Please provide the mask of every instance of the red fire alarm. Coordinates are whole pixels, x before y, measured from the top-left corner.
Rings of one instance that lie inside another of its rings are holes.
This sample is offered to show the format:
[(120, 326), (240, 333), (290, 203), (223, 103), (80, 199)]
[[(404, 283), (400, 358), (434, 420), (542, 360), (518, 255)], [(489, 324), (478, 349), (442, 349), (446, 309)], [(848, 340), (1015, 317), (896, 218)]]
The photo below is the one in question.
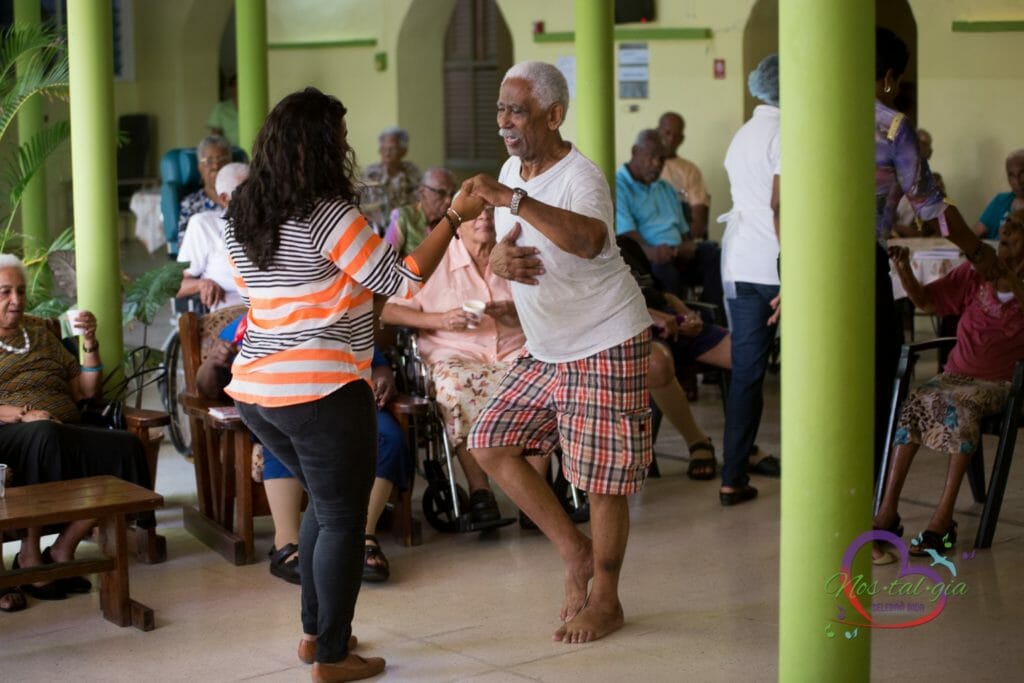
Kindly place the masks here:
[(536, 35), (545, 34), (545, 21), (535, 21), (533, 24), (533, 34)]
[(714, 59), (713, 66), (713, 75), (714, 79), (719, 80), (724, 79), (726, 71), (725, 66), (725, 59)]

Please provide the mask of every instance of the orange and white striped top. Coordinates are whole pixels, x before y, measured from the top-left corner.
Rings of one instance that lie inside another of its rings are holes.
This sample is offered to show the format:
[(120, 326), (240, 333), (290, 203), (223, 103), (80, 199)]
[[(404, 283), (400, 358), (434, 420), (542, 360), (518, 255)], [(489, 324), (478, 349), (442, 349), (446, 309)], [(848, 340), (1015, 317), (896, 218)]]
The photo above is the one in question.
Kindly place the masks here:
[(419, 267), (411, 257), (401, 260), (392, 247), (377, 236), (354, 204), (341, 200), (326, 200), (319, 202), (306, 220), (289, 220), (279, 229), (279, 243), (271, 267), (260, 271), (235, 239), (231, 224), (224, 233), (239, 294), (249, 308), (246, 333), (232, 368), (232, 379), (225, 392), (238, 401), (269, 407), (293, 405), (316, 400), (355, 380), (370, 381), (374, 336), (373, 295), (411, 297), (420, 287)]

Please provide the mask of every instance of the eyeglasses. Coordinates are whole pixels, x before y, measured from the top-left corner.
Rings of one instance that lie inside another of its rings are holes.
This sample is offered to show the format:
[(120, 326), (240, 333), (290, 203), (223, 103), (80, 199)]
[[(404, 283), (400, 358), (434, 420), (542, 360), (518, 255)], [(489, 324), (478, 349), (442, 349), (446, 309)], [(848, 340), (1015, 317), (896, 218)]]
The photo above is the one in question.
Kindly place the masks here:
[(450, 198), (454, 196), (454, 192), (443, 188), (436, 188), (425, 184), (421, 184), (421, 187), (429, 190), (433, 192), (441, 198)]
[(214, 157), (203, 157), (199, 159), (199, 164), (206, 166), (215, 166), (222, 167), (231, 162), (231, 156), (216, 156)]

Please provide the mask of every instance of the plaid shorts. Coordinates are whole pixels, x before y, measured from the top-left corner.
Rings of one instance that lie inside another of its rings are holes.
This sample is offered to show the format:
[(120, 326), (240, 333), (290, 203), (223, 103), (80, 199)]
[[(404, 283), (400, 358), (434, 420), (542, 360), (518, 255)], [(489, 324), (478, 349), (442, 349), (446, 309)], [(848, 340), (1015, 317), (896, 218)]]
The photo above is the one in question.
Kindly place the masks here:
[(651, 419), (647, 379), (650, 351), (650, 333), (646, 331), (619, 345), (582, 359), (564, 363), (548, 363), (537, 360), (525, 351), (518, 357), (479, 416), (466, 441), (469, 449), (523, 446), (525, 455), (548, 454), (561, 444), (563, 452), (563, 470), (567, 479), (579, 489), (597, 494), (628, 495), (642, 488), (652, 456)]

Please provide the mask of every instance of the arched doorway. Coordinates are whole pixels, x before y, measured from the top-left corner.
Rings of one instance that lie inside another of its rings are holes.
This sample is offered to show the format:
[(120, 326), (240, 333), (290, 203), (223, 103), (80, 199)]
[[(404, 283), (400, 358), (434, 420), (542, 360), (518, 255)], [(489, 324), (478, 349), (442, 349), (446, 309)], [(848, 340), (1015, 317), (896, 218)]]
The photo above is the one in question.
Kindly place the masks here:
[[(908, 116), (911, 122), (916, 126), (917, 116), (917, 31), (915, 19), (907, 0), (875, 0), (876, 24), (891, 29), (906, 42), (910, 53), (910, 58), (907, 69), (902, 79), (900, 99), (896, 107)], [(743, 76), (741, 80), (744, 96), (744, 120), (749, 118), (756, 103), (747, 90), (745, 75), (752, 71), (764, 56), (778, 51), (778, 0), (758, 0), (752, 8), (744, 31), (743, 46)]]
[(479, 171), (496, 173), (505, 156), (496, 128), (494, 110), (500, 78), (512, 62), (511, 34), (494, 0), (413, 0), (400, 29), (396, 53), (398, 97), (398, 124), (409, 132), (411, 143), (410, 159), (423, 167), (437, 164), (450, 167), (461, 179)]

